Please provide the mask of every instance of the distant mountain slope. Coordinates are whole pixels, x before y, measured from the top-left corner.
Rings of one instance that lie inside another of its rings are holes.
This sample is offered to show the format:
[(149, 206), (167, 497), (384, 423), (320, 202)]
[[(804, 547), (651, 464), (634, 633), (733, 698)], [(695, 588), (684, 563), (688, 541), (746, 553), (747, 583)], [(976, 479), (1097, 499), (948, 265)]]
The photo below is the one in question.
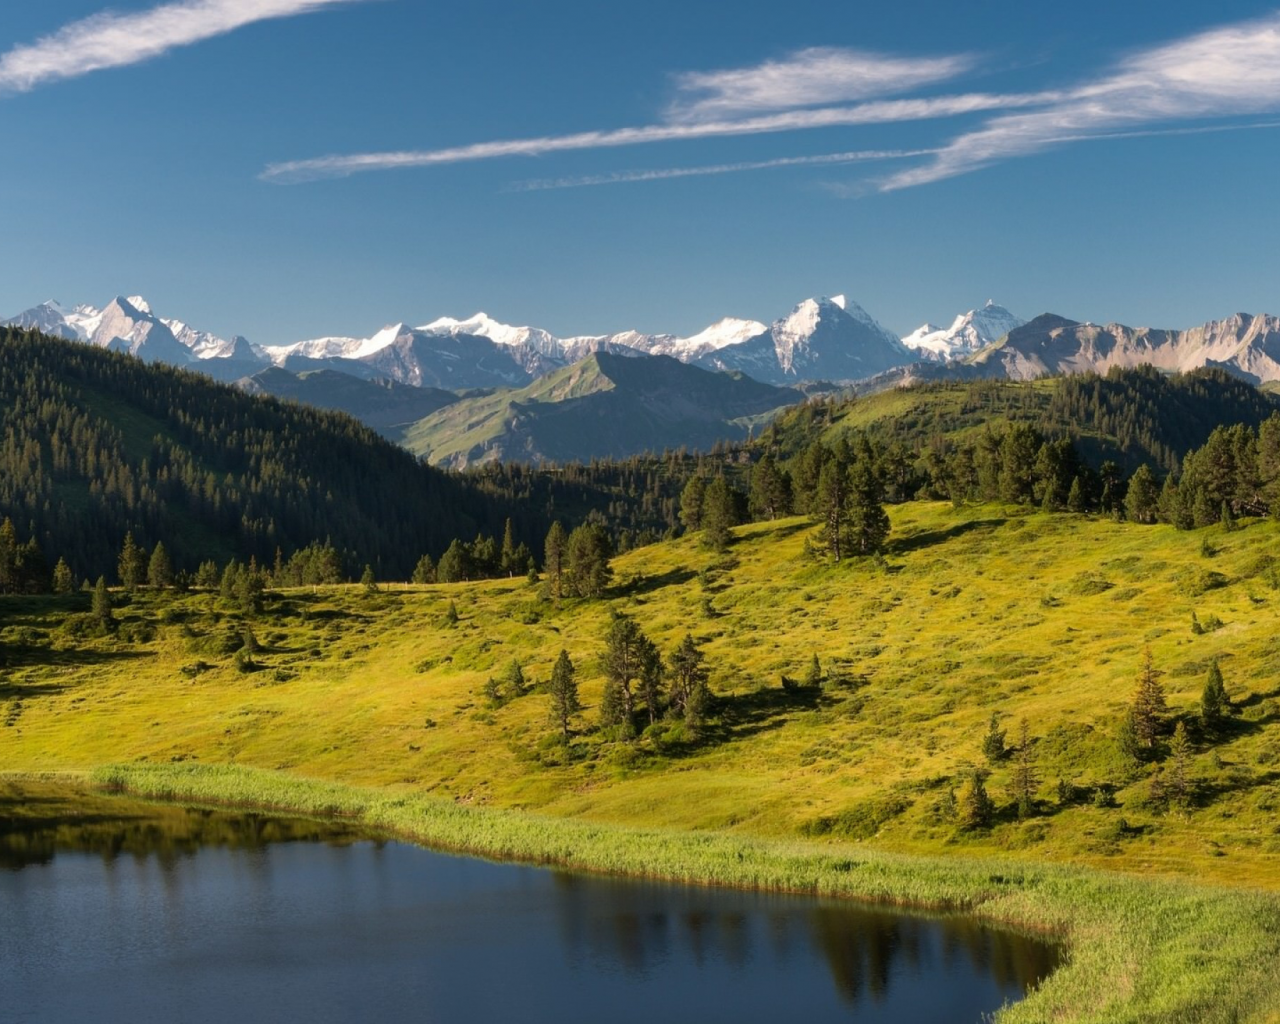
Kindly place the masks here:
[(406, 447), (436, 464), (462, 467), (498, 460), (533, 462), (620, 458), (640, 452), (683, 447), (709, 448), (718, 441), (745, 438), (750, 428), (782, 408), (802, 400), (800, 393), (760, 383), (743, 376), (708, 372), (665, 356), (627, 357), (601, 351), (572, 366), (541, 379), (525, 388), (466, 398), (429, 416), (403, 434)]
[(400, 431), (395, 429), (415, 422), (460, 399), (455, 393), (434, 388), (409, 386), (389, 380), (366, 380), (328, 369), (292, 373), (280, 367), (270, 367), (237, 382), (237, 387), (249, 394), (268, 395), (321, 409), (344, 412), (393, 440), (398, 439)]
[[(412, 455), (347, 417), (249, 395), (203, 377), (86, 345), (7, 328), (0, 330), (0, 484), (0, 517), (11, 517), (24, 535), (33, 534), (46, 551), (66, 556), (77, 576), (114, 578), (116, 557), (126, 530), (148, 547), (162, 539), (178, 567), (191, 569), (199, 559), (236, 557), (270, 563), (278, 546), (286, 552), (328, 539), (345, 555), (351, 572), (370, 562), (380, 572), (406, 578), (422, 553), (440, 554), (455, 536), (472, 537), (479, 528), (500, 533), (506, 510), (462, 481), (420, 464)], [(544, 535), (547, 522), (532, 512), (514, 510), (520, 534), (531, 542)]]
[(996, 375), (1017, 379), (1093, 371), (1103, 373), (1114, 367), (1129, 368), (1148, 364), (1167, 371), (1183, 372), (1203, 367), (1219, 367), (1254, 384), (1280, 380), (1280, 317), (1241, 314), (1186, 330), (1161, 330), (1112, 324), (1101, 326), (1046, 314), (1009, 332), (1002, 342), (977, 354), (971, 362)]
[(784, 458), (796, 455), (818, 438), (829, 439), (852, 430), (864, 430), (884, 441), (896, 441), (920, 453), (1015, 421), (1032, 425), (1049, 437), (1072, 437), (1084, 457), (1096, 465), (1109, 458), (1130, 470), (1147, 461), (1164, 473), (1177, 468), (1187, 451), (1204, 444), (1215, 425), (1243, 423), (1255, 428), (1280, 407), (1280, 397), (1270, 395), (1216, 368), (1169, 376), (1147, 366), (1139, 369), (1116, 369), (1103, 376), (1088, 374), (1032, 381), (987, 380), (937, 382), (887, 390), (848, 400), (806, 405), (782, 414), (763, 432), (759, 443), (775, 448)]

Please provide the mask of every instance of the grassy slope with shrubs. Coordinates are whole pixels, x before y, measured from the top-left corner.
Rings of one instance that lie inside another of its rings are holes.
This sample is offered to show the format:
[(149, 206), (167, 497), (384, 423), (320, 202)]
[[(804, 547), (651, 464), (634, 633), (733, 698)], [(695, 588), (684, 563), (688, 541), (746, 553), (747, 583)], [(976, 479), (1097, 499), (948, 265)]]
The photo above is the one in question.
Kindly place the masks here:
[[(244, 623), (213, 594), (135, 596), (114, 639), (72, 639), (66, 626), (72, 598), (1, 601), (5, 669), (0, 684), (0, 771), (85, 771), (116, 763), (136, 765), (109, 776), (144, 791), (273, 803), (316, 811), (351, 803), (373, 819), (428, 841), (593, 867), (972, 907), (995, 918), (1067, 930), (1073, 962), (1008, 1019), (1159, 1020), (1274, 1019), (1280, 1005), (1273, 969), (1280, 943), (1280, 879), (1280, 534), (1270, 522), (1194, 533), (999, 508), (915, 504), (892, 509), (894, 530), (884, 562), (813, 563), (803, 553), (812, 528), (802, 519), (745, 527), (727, 557), (701, 551), (692, 537), (620, 557), (611, 601), (550, 606), (523, 580), (364, 592), (356, 586), (275, 596), (253, 628), (261, 649), (248, 673), (235, 665)], [(700, 731), (664, 721), (628, 745), (591, 731), (603, 683), (597, 666), (611, 607), (633, 615), (667, 653), (691, 629), (707, 657), (717, 706)], [(1163, 676), (1172, 715), (1192, 718), (1209, 665), (1217, 658), (1239, 713), (1220, 737), (1196, 739), (1189, 807), (1152, 802), (1147, 764), (1124, 755), (1115, 737), (1147, 646)], [(975, 763), (993, 711), (1014, 739), (1019, 718), (1028, 718), (1039, 785), (1035, 817), (1019, 823), (1011, 805), (1012, 761), (997, 762), (988, 783), (999, 811), (990, 831), (960, 833), (950, 811), (950, 791)], [(536, 688), (498, 705), (484, 698), (485, 684), (518, 658), (528, 681), (544, 683), (561, 646), (576, 660), (586, 709), (568, 751), (551, 739), (546, 696)], [(826, 675), (821, 691), (783, 690), (781, 676), (802, 679), (815, 652)], [(190, 765), (234, 765), (246, 770), (191, 774)]]

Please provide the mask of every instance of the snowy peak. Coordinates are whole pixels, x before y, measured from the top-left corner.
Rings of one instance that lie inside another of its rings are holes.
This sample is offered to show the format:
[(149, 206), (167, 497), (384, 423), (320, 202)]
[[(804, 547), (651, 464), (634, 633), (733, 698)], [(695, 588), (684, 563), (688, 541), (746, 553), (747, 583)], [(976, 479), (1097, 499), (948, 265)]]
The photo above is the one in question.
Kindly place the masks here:
[(990, 299), (984, 306), (956, 316), (950, 328), (944, 329), (927, 323), (902, 339), (904, 344), (924, 358), (943, 362), (972, 355), (1027, 323)]
[(739, 344), (765, 333), (769, 329), (766, 325), (754, 320), (726, 317), (693, 336), (677, 340), (678, 347), (691, 351), (717, 350), (730, 346)]

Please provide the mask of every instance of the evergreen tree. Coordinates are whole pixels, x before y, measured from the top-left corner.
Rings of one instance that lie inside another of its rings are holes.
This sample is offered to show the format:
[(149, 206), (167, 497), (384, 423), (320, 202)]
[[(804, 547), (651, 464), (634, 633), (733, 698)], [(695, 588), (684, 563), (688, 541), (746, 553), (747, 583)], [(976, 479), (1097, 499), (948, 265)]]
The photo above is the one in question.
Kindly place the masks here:
[(634, 620), (624, 615), (617, 615), (612, 621), (606, 636), (606, 647), (603, 663), (607, 684), (616, 689), (616, 698), (621, 701), (622, 722), (634, 725), (635, 705), (633, 684), (641, 675), (651, 650), (652, 646)]
[(265, 579), (263, 574), (252, 564), (238, 574), (235, 587), (235, 599), (241, 614), (247, 617), (253, 617), (261, 614), (264, 607)]
[(993, 765), (1005, 759), (1008, 753), (1006, 742), (1006, 731), (999, 728), (999, 716), (994, 711), (991, 716), (988, 729), (982, 741), (982, 751), (988, 762)]
[(1156, 739), (1163, 727), (1164, 716), (1167, 709), (1163, 687), (1159, 681), (1160, 673), (1154, 669), (1150, 648), (1144, 652), (1144, 659), (1132, 705), (1133, 725), (1138, 742), (1142, 748), (1149, 750), (1154, 747)]
[(260, 652), (260, 645), (255, 634), (250, 626), (246, 625), (243, 631), (242, 638), (242, 650), (251, 655)]
[(807, 687), (813, 689), (820, 689), (823, 677), (821, 665), (816, 651), (812, 656), (810, 664), (807, 670), (804, 682)]
[(512, 521), (508, 516), (506, 520), (501, 548), (499, 565), (501, 572), (512, 578), (517, 571), (522, 571), (524, 567), (523, 560), (517, 560), (517, 546), (515, 541)]
[(656, 723), (662, 712), (662, 704), (664, 696), (662, 691), (665, 672), (665, 668), (660, 652), (653, 642), (645, 638), (640, 648), (640, 689), (644, 699), (650, 725)]
[(360, 581), (361, 586), (366, 594), (372, 594), (378, 591), (377, 580), (371, 565), (366, 564), (363, 571)]
[(1024, 820), (1034, 814), (1034, 796), (1038, 781), (1031, 753), (1028, 721), (1025, 717), (1020, 721), (1016, 763), (1013, 774), (1013, 788), (1018, 810), (1019, 818)]
[(1190, 790), (1190, 762), (1192, 754), (1191, 743), (1184, 723), (1179, 720), (1170, 744), (1170, 756), (1169, 785), (1177, 802), (1181, 805), (1186, 805)]
[(0, 593), (15, 593), (19, 590), (17, 561), (18, 555), (18, 545), (16, 531), (12, 521), (6, 517), (0, 524)]
[(526, 688), (526, 680), (522, 668), (518, 659), (513, 659), (509, 665), (501, 681), (504, 695), (507, 699), (514, 699), (524, 695)]
[(105, 628), (110, 629), (114, 623), (111, 598), (106, 583), (105, 578), (100, 576), (95, 586), (92, 601), (92, 616)]
[(581, 709), (574, 667), (566, 650), (562, 649), (553, 668), (548, 688), (550, 699), (550, 711), (551, 719), (562, 732), (563, 742), (568, 744), (570, 736), (570, 721)]
[(1155, 479), (1150, 468), (1145, 463), (1138, 468), (1130, 479), (1124, 505), (1126, 518), (1135, 523), (1150, 524), (1156, 522), (1161, 503), (1161, 493), (1157, 488)]
[(415, 567), (412, 577), (412, 583), (419, 585), (430, 584), (436, 582), (436, 567), (430, 555), (426, 554), (420, 558)]
[(961, 827), (970, 832), (987, 828), (991, 825), (994, 814), (994, 804), (986, 789), (986, 772), (978, 768), (972, 768), (959, 798), (958, 805)]
[(1066, 506), (1068, 511), (1079, 514), (1088, 511), (1080, 476), (1078, 475), (1073, 478), (1067, 497)]
[(695, 532), (702, 528), (702, 522), (706, 484), (701, 476), (692, 476), (682, 491), (679, 499), (680, 511), (680, 519), (686, 532)]
[(440, 560), (436, 568), (436, 580), (441, 583), (452, 583), (466, 581), (472, 577), (474, 569), (469, 545), (455, 538)]
[(696, 724), (702, 717), (707, 701), (707, 683), (708, 675), (703, 656), (691, 634), (686, 634), (670, 658), (671, 678), (671, 704), (690, 722)]
[(771, 454), (767, 453), (752, 467), (750, 480), (749, 499), (749, 510), (755, 518), (763, 520), (773, 520), (788, 514), (790, 510), (790, 489), (788, 480), (778, 468)]
[(152, 553), (148, 564), (147, 575), (147, 580), (150, 586), (158, 589), (172, 587), (174, 580), (174, 576), (171, 562), (163, 543), (158, 541)]
[(814, 512), (823, 524), (822, 534), (833, 560), (840, 561), (843, 553), (843, 541), (846, 530), (847, 502), (847, 473), (844, 463), (833, 457), (824, 464), (819, 472), (816, 492), (814, 498)]
[(565, 532), (558, 519), (551, 526), (544, 543), (544, 568), (551, 595), (557, 602), (562, 598), (564, 591), (564, 574), (567, 540)]
[(126, 533), (117, 564), (120, 583), (131, 594), (146, 579), (147, 559), (144, 551), (136, 544), (131, 531)]
[(69, 595), (75, 591), (75, 581), (70, 569), (65, 560), (60, 558), (55, 567), (53, 577), (53, 592), (58, 595)]
[(725, 552), (732, 540), (731, 528), (736, 524), (735, 500), (731, 490), (723, 476), (717, 476), (705, 488), (703, 497), (701, 521), (703, 546), (715, 552)]
[(455, 602), (451, 599), (445, 611), (444, 619), (447, 626), (455, 626), (459, 621), (459, 614)]
[(1210, 667), (1201, 697), (1200, 718), (1204, 730), (1212, 735), (1220, 731), (1227, 718), (1230, 708), (1230, 703), (1219, 664), (1215, 658)]
[(856, 460), (849, 472), (848, 487), (849, 515), (848, 514), (850, 544), (854, 552), (865, 556), (881, 551), (890, 529), (889, 518), (883, 507), (884, 489), (871, 463), (869, 451)]
[(219, 587), (220, 577), (216, 562), (207, 559), (199, 564), (194, 581), (195, 585), (201, 589), (212, 590)]
[(592, 599), (602, 597), (612, 575), (612, 570), (609, 563), (612, 552), (608, 535), (604, 527), (591, 521), (575, 528), (570, 535), (566, 547), (564, 575), (566, 585), (562, 588), (572, 595)]

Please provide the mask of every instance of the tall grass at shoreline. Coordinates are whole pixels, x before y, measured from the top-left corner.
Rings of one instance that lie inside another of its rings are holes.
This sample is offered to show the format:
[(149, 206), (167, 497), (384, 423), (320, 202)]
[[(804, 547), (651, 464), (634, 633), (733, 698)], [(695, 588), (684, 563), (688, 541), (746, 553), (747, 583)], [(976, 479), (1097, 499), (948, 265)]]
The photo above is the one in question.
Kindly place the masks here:
[(180, 765), (103, 766), (89, 775), (94, 786), (142, 797), (255, 807), (323, 817), (345, 817), (430, 847), (567, 868), (681, 882), (842, 897), (910, 907), (963, 911), (984, 921), (1059, 935), (1068, 948), (1064, 965), (1024, 1000), (1000, 1011), (1000, 1024), (1040, 1021), (1190, 1024), (1194, 1022), (1269, 1022), (1280, 1018), (1280, 899), (1268, 894), (1131, 878), (1076, 868), (982, 859), (919, 858), (870, 851), (850, 846), (773, 842), (717, 833), (697, 833), (625, 827), (473, 807), (431, 797), (394, 795), (240, 767)]

